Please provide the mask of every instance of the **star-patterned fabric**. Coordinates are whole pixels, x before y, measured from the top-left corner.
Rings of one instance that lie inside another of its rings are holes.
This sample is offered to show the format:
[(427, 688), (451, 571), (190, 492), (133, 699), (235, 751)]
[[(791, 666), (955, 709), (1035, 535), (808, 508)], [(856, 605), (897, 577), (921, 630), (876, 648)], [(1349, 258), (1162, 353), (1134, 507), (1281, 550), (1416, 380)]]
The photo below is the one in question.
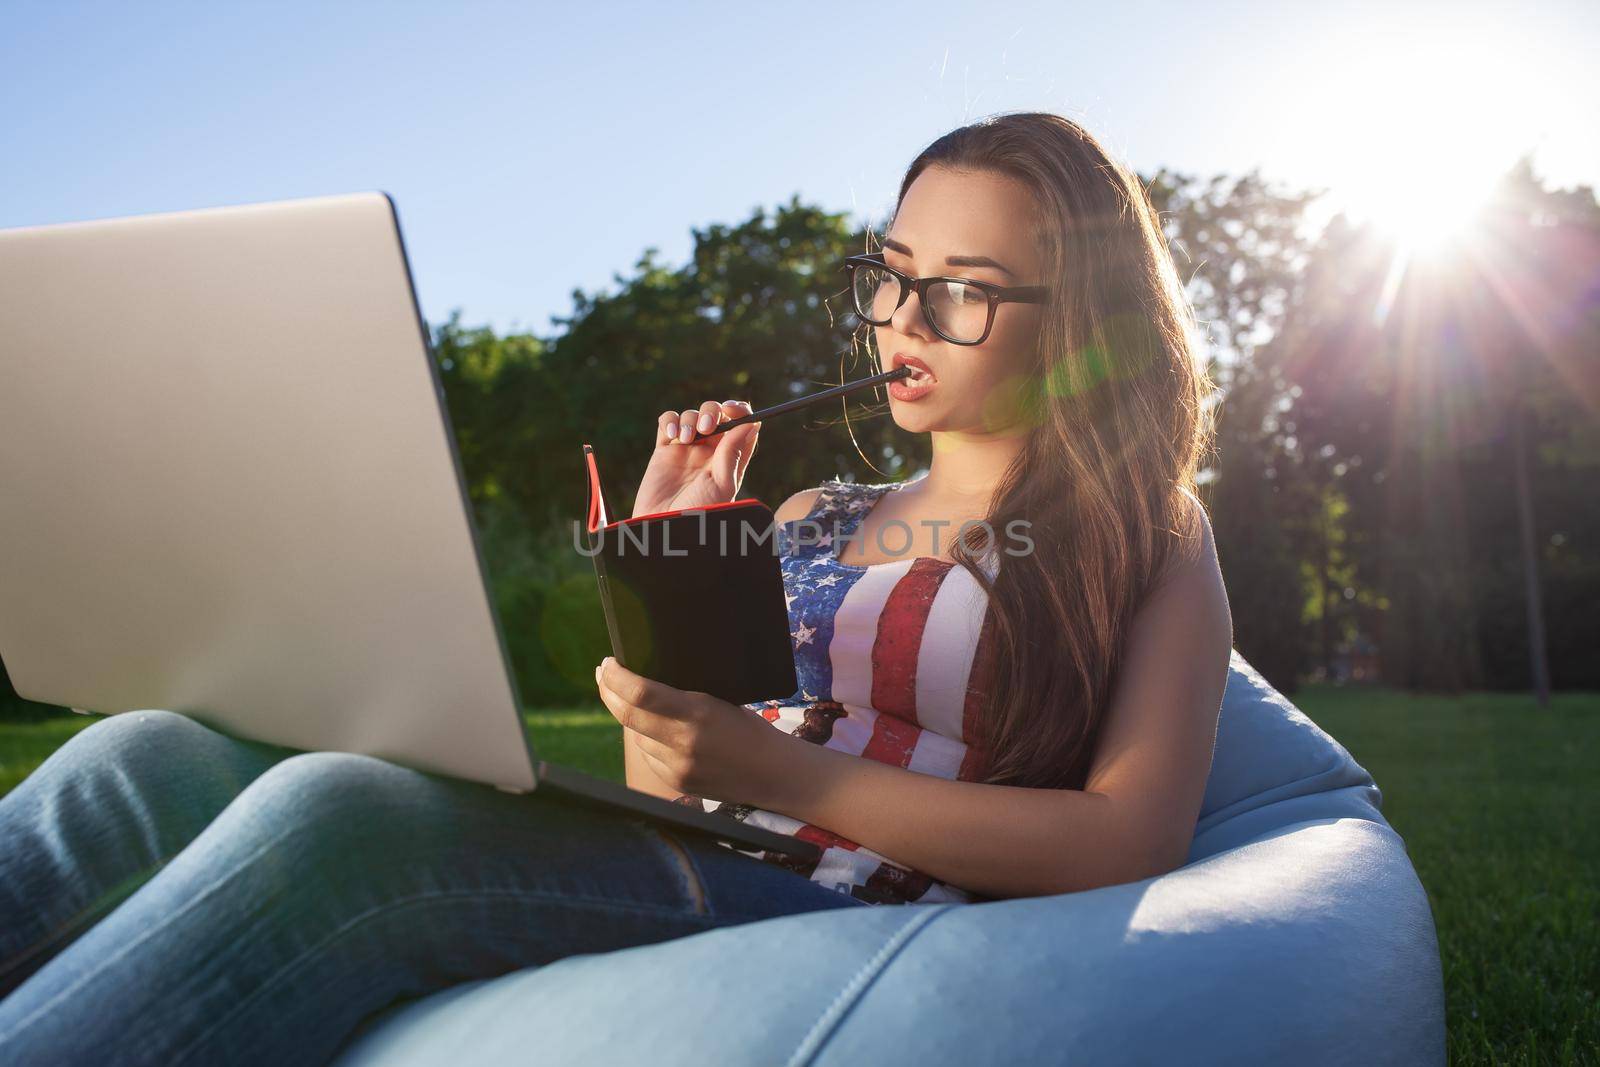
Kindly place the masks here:
[[(994, 671), (992, 624), (985, 590), (966, 568), (946, 557), (917, 557), (879, 564), (849, 565), (837, 559), (843, 542), (853, 537), (878, 499), (907, 482), (868, 485), (832, 480), (824, 482), (808, 516), (776, 529), (799, 689), (792, 696), (744, 705), (777, 728), (808, 741), (857, 756), (948, 779), (981, 780), (984, 760), (972, 729), (980, 710), (984, 682)], [(824, 885), (872, 903), (968, 902), (979, 898), (824, 829), (772, 811), (685, 794), (676, 801), (816, 843), (822, 851), (820, 860), (808, 864), (782, 854), (760, 851), (759, 858), (795, 870)], [(869, 556), (887, 554), (905, 535), (885, 529), (883, 549), (863, 539), (859, 548)], [(984, 556), (984, 572), (994, 577), (996, 555)], [(941, 552), (952, 531), (941, 528)]]

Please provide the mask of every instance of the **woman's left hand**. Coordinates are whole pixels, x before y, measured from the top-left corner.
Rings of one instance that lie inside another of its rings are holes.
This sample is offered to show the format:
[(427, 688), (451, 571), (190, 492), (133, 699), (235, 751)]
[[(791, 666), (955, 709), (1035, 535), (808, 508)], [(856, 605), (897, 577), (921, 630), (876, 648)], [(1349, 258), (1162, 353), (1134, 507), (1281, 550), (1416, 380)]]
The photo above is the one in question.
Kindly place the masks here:
[(769, 787), (782, 781), (782, 762), (793, 739), (748, 710), (700, 691), (684, 691), (641, 676), (607, 656), (596, 669), (595, 676), (601, 700), (624, 728), (636, 732), (637, 748), (651, 771), (665, 784), (682, 792), (713, 799), (761, 805)]

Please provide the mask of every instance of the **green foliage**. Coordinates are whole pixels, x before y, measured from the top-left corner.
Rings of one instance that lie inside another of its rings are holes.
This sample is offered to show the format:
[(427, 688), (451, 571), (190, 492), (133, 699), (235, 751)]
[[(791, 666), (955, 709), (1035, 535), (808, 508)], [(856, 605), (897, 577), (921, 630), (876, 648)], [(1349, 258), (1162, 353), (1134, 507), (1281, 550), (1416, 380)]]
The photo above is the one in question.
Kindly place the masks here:
[[(649, 248), (615, 293), (574, 293), (574, 310), (555, 339), (497, 338), (485, 330), (464, 330), (454, 318), (435, 333), (441, 366), (449, 361), (445, 390), (459, 431), (470, 430), (462, 455), (477, 500), (502, 491), (529, 523), (577, 518), (586, 486), (580, 475), (580, 444), (593, 444), (608, 494), (617, 511), (626, 513), (649, 456), (660, 412), (696, 407), (706, 400), (744, 399), (758, 408), (874, 371), (845, 321), (844, 257), (863, 249), (867, 236), (847, 226), (845, 217), (802, 205), (796, 199), (770, 216), (762, 209), (741, 225), (695, 230), (695, 248), (688, 263), (675, 271), (659, 264)], [(844, 405), (796, 415), (764, 425), (757, 461), (742, 493), (776, 504), (784, 497), (834, 475), (904, 468), (909, 460), (899, 450), (914, 444), (897, 435), (880, 394), (875, 405), (859, 395), (850, 399), (852, 426), (814, 431), (843, 419)], [(851, 431), (873, 467), (857, 456)]]
[(1318, 194), (1277, 188), (1255, 169), (1233, 179), (1221, 174), (1202, 180), (1160, 168), (1148, 184), (1148, 194), (1162, 222), (1180, 279), (1213, 344), (1211, 373), (1225, 386), (1256, 344), (1270, 337), (1281, 325), (1284, 306), (1312, 249), (1303, 212)]
[(1301, 623), (1306, 586), (1291, 532), (1297, 498), (1283, 492), (1286, 483), (1277, 476), (1284, 462), (1280, 451), (1260, 422), (1262, 383), (1241, 373), (1236, 378), (1218, 419), (1218, 476), (1204, 499), (1212, 516), (1220, 567), (1225, 577), (1234, 629), (1234, 646), (1285, 694), (1293, 693), (1306, 665), (1303, 630)]
[(502, 631), (522, 701), (540, 707), (593, 698), (593, 667), (610, 651), (591, 562), (576, 550), (574, 521), (531, 526), (502, 495), (479, 506), (481, 540)]
[[(743, 399), (758, 408), (874, 371), (844, 320), (843, 258), (864, 248), (868, 235), (848, 227), (844, 217), (801, 205), (797, 199), (770, 215), (761, 209), (743, 224), (695, 230), (695, 249), (684, 267), (669, 270), (648, 249), (615, 293), (574, 293), (573, 315), (557, 320), (565, 332), (549, 340), (462, 327), (457, 315), (434, 330), (434, 346), (506, 638), (523, 699), (532, 704), (563, 704), (591, 695), (593, 665), (609, 652), (590, 561), (578, 552), (574, 524), (581, 516), (586, 490), (579, 445), (592, 444), (611, 506), (624, 516), (651, 452), (658, 414), (714, 400)], [(910, 445), (883, 414), (858, 395), (849, 399), (850, 425), (843, 424), (844, 407), (793, 415), (764, 426), (756, 460), (740, 494), (776, 506), (789, 495), (833, 476), (901, 477), (912, 460), (899, 450)]]
[[(1331, 607), (1343, 632), (1355, 628), (1378, 639), (1387, 682), (1434, 691), (1526, 688), (1530, 680), (1528, 563), (1537, 562), (1552, 678), (1556, 688), (1600, 686), (1600, 618), (1581, 605), (1600, 599), (1595, 547), (1600, 538), (1600, 500), (1593, 488), (1593, 430), (1600, 412), (1600, 318), (1594, 299), (1600, 270), (1600, 207), (1589, 190), (1546, 191), (1523, 164), (1507, 175), (1498, 197), (1460, 237), (1450, 256), (1410, 255), (1383, 235), (1336, 218), (1321, 237), (1292, 294), (1282, 330), (1254, 354), (1255, 372), (1274, 377), (1284, 410), (1270, 430), (1285, 460), (1279, 480), (1309, 489), (1308, 500), (1337, 493), (1346, 502), (1335, 564), (1349, 569), (1347, 583), (1363, 595)], [(1531, 541), (1523, 538), (1516, 485), (1519, 465), (1528, 480)], [(1321, 566), (1322, 548), (1308, 538), (1295, 551)], [(1518, 451), (1514, 426), (1523, 418), (1528, 446)]]
[(1290, 694), (1308, 665), (1304, 602), (1313, 589), (1304, 572), (1305, 557), (1296, 534), (1322, 507), (1291, 478), (1275, 418), (1281, 406), (1281, 385), (1254, 359), (1259, 343), (1277, 331), (1311, 245), (1302, 216), (1313, 195), (1276, 189), (1254, 171), (1230, 180), (1222, 175), (1201, 179), (1161, 170), (1149, 183), (1149, 194), (1162, 222), (1178, 271), (1207, 339), (1205, 351), (1209, 372), (1222, 391), (1215, 467), (1202, 473), (1202, 498), (1210, 512), (1234, 623), (1234, 644), (1269, 680)]

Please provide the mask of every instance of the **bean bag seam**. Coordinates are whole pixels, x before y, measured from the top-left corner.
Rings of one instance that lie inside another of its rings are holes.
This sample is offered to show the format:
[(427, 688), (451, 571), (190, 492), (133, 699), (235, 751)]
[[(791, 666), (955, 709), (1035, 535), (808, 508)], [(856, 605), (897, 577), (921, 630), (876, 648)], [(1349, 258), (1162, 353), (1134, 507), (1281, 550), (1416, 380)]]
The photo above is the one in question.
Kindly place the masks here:
[(944, 904), (940, 905), (903, 905), (909, 907), (923, 907), (928, 909), (922, 914), (916, 915), (898, 929), (858, 971), (818, 1018), (788, 1060), (789, 1067), (800, 1067), (812, 1063), (852, 1009), (898, 953), (936, 918), (958, 905)]
[[(1196, 825), (1196, 834), (1202, 833), (1241, 814), (1287, 800), (1353, 788), (1377, 788), (1370, 774), (1358, 764), (1353, 765), (1361, 771), (1360, 779), (1343, 784), (1304, 791), (1297, 791), (1302, 785), (1351, 769), (1353, 761), (1336, 760), (1328, 765), (1294, 779), (1274, 785), (1207, 813)], [(1284, 793), (1263, 802), (1262, 798), (1271, 793)]]

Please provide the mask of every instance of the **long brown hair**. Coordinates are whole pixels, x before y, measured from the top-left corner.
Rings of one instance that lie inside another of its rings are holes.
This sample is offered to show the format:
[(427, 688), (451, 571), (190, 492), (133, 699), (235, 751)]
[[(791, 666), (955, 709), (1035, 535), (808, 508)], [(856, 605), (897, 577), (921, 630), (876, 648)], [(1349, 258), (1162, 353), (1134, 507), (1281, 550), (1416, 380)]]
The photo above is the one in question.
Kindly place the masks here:
[(1199, 515), (1192, 496), (1200, 463), (1213, 444), (1212, 384), (1197, 351), (1193, 318), (1154, 209), (1136, 175), (1113, 159), (1088, 132), (1062, 115), (1035, 112), (999, 114), (953, 130), (929, 144), (907, 168), (896, 202), (896, 213), (914, 179), (931, 165), (1018, 179), (1031, 193), (1035, 214), (1030, 227), (1053, 299), (1042, 310), (1034, 364), (1018, 390), (1026, 423), (1024, 446), (995, 491), (986, 523), (997, 534), (1024, 519), (1032, 551), (998, 554), (1001, 564), (992, 581), (978, 557), (998, 547), (977, 524), (951, 553), (988, 591), (995, 670), (973, 681), (983, 710), (974, 732), (989, 782), (1053, 788), (1083, 788), (1114, 687), (1132, 617), (1175, 559), (1180, 540), (1199, 546)]

